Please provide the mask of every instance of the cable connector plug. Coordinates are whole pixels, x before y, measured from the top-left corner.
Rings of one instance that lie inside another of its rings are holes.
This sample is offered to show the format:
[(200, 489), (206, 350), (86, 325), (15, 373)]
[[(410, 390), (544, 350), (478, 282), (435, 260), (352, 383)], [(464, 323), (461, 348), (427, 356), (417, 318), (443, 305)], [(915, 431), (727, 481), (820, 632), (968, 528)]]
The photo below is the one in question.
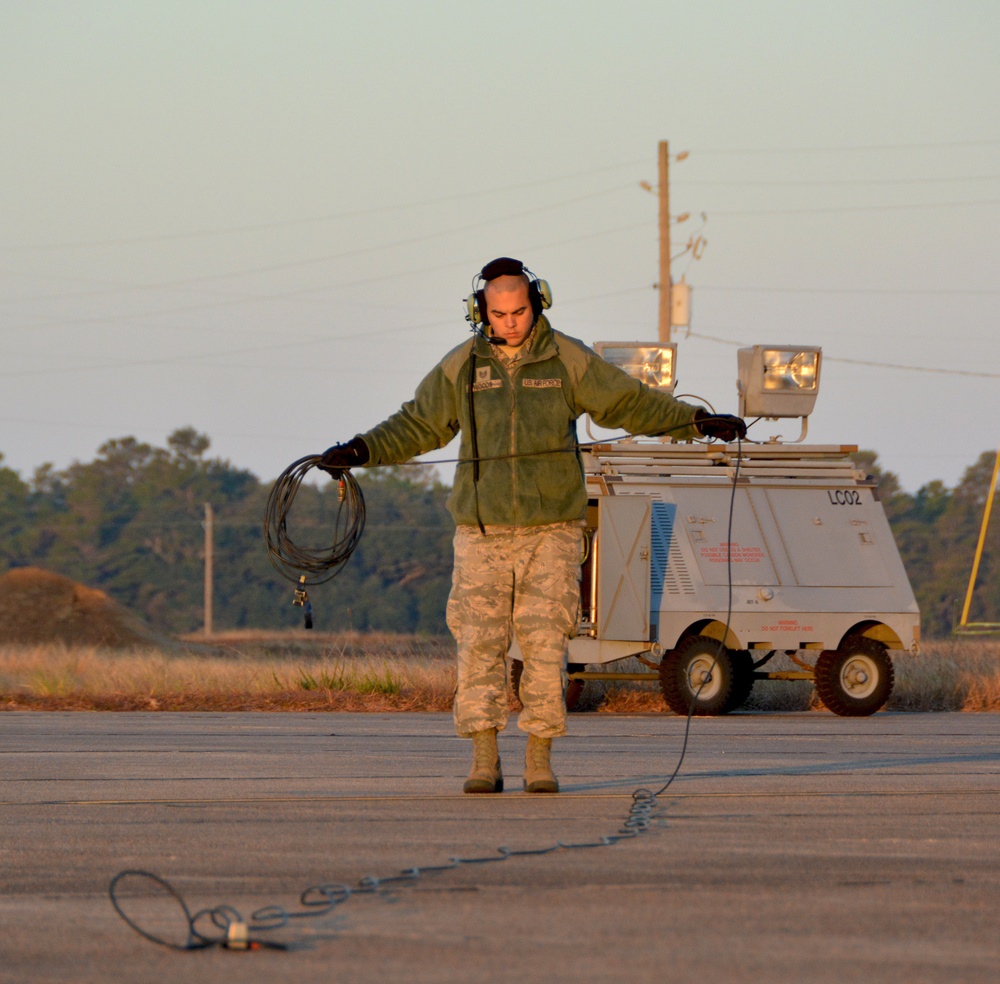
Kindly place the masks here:
[(293, 606), (304, 608), (304, 626), (307, 630), (313, 628), (313, 609), (306, 590), (306, 579), (305, 575), (301, 575), (299, 581), (299, 586), (294, 593)]
[(299, 584), (294, 593), (293, 606), (300, 607), (304, 607), (309, 601), (306, 589), (306, 575), (300, 575)]

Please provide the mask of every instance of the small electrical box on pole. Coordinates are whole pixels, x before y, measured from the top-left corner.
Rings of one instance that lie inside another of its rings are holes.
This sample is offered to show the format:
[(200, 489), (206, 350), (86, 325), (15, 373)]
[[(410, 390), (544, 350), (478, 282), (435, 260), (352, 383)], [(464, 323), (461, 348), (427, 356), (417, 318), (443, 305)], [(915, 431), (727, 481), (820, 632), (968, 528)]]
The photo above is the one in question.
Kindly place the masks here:
[(691, 288), (683, 279), (671, 287), (671, 327), (687, 327), (690, 323), (690, 308)]

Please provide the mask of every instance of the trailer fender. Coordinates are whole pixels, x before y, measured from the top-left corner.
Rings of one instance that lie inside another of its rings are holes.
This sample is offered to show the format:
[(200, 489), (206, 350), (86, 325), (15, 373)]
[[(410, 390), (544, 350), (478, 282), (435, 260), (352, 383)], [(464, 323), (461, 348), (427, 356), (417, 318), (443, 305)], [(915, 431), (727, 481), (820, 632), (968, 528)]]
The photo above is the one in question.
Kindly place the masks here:
[(725, 624), (717, 620), (706, 620), (691, 626), (683, 635), (681, 641), (695, 635), (706, 636), (717, 641), (722, 642), (727, 649), (740, 650), (744, 648), (740, 641), (731, 628), (727, 629)]
[(883, 623), (872, 621), (865, 621), (858, 623), (845, 632), (841, 640), (841, 646), (845, 639), (854, 636), (863, 636), (881, 643), (891, 650), (901, 650), (906, 648), (897, 634), (888, 626)]

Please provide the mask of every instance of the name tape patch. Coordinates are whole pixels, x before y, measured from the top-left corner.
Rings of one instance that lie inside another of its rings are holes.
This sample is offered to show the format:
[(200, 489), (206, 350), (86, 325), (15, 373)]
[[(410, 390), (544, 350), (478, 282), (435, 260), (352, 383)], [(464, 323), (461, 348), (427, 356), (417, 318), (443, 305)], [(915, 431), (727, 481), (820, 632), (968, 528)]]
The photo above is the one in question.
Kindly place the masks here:
[(476, 367), (475, 380), (472, 391), (477, 392), (490, 389), (502, 388), (502, 379), (495, 379), (491, 378), (492, 375), (490, 366)]

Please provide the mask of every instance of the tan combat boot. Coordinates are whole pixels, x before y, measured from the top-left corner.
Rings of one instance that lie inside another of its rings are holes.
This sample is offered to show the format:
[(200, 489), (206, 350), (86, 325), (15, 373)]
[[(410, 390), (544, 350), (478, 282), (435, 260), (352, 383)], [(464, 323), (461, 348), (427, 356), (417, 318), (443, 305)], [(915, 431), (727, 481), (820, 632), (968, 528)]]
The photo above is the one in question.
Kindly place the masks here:
[(559, 791), (559, 784), (551, 769), (550, 758), (552, 739), (539, 737), (534, 734), (529, 734), (526, 750), (524, 781), (524, 790), (529, 793), (555, 793)]
[(473, 765), (463, 788), (463, 793), (499, 793), (503, 791), (503, 778), (497, 744), (497, 730), (493, 728), (472, 733), (473, 749)]

